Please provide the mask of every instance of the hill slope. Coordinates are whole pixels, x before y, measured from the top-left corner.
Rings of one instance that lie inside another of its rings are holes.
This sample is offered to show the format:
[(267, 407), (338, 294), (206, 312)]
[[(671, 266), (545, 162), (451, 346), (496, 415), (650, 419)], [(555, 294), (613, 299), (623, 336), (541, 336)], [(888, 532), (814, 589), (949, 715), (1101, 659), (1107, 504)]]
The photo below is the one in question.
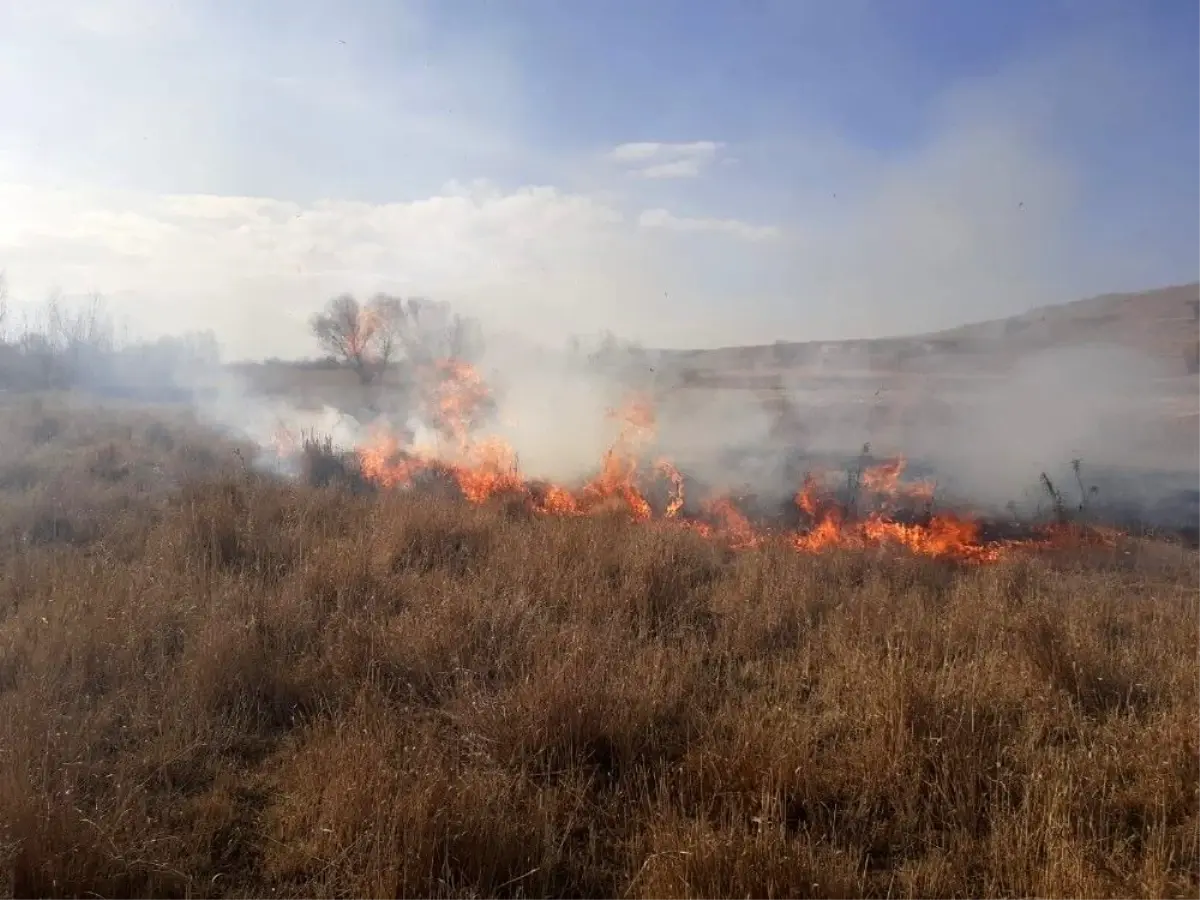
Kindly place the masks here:
[(832, 368), (874, 372), (917, 371), (927, 369), (964, 368), (975, 372), (1002, 370), (1015, 359), (1050, 348), (1102, 344), (1132, 348), (1161, 361), (1166, 374), (1196, 374), (1197, 336), (1200, 325), (1200, 282), (1135, 293), (1110, 294), (1038, 309), (1008, 318), (972, 324), (934, 333), (885, 339), (799, 342), (779, 341), (774, 344), (685, 351), (660, 351), (659, 358), (666, 364), (693, 369), (697, 373), (726, 374)]

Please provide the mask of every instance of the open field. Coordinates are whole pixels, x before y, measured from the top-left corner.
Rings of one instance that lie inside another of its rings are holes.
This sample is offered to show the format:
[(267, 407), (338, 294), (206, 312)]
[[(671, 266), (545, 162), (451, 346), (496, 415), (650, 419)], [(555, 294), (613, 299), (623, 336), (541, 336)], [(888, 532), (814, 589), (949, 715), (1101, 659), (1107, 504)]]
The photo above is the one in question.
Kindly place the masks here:
[[(498, 385), (501, 414), (534, 417), (523, 433), (563, 454), (595, 450), (592, 418), (629, 388), (641, 399), (614, 412), (620, 433), (575, 486), (519, 476), (515, 456), (467, 430), (480, 385), (469, 366), (437, 386), (432, 423), (459, 442), (457, 461), (426, 456), (371, 429), (400, 423), (423, 402), (398, 370), (365, 387), (345, 367), (275, 363), (233, 367), (178, 384), (158, 357), (129, 355), (131, 370), (92, 365), (73, 390), (12, 389), (0, 396), (0, 896), (1194, 896), (1200, 888), (1200, 562), (1196, 549), (1197, 381), (1069, 341), (1014, 349), (1026, 329), (1003, 326), (953, 365), (948, 346), (879, 362), (887, 341), (828, 353), (772, 350), (787, 366), (710, 355), (701, 370), (656, 357), (640, 372), (536, 367)], [(359, 443), (351, 454), (274, 432), (274, 416), (290, 409), (348, 416)], [(1130, 485), (1161, 534), (1093, 528), (1120, 509), (1120, 484)], [(1005, 462), (1069, 462), (1080, 445), (1087, 462), (1042, 491), (1036, 474)], [(1136, 352), (1172, 356), (1122, 300), (1104, 328), (1155, 337)], [(1002, 511), (1012, 483), (1042, 492), (1035, 520)], [(825, 493), (809, 490), (808, 465), (859, 465)], [(911, 453), (908, 480), (862, 444)], [(1087, 305), (1043, 313), (1055, 323), (1094, 316)], [(6, 365), (22, 374), (39, 358), (7, 354)], [(577, 393), (543, 394), (542, 383), (576, 383)]]
[(245, 451), (211, 437), (184, 416), (115, 406), (80, 409), (73, 398), (16, 396), (5, 406), (0, 486), (5, 517), (0, 576), (0, 892), (17, 896), (1194, 896), (1200, 886), (1200, 603), (1195, 552), (1175, 544), (1126, 538), (1087, 548), (1016, 553), (991, 566), (912, 557), (892, 549), (805, 554), (771, 541), (739, 553), (694, 533), (610, 515), (549, 519), (500, 501), (474, 506), (429, 496), (316, 487), (255, 474)]

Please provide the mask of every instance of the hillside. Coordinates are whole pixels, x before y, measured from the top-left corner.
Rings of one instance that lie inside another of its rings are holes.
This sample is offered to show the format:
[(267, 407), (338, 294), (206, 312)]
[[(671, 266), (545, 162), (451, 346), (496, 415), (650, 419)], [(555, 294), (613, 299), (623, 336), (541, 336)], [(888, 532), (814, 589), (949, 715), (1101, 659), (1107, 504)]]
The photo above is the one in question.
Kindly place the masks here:
[(828, 370), (880, 373), (962, 370), (974, 373), (1002, 371), (1016, 359), (1052, 348), (1104, 344), (1132, 348), (1161, 361), (1167, 374), (1196, 374), (1197, 337), (1200, 326), (1200, 282), (1134, 293), (1110, 294), (1036, 309), (1013, 317), (971, 324), (934, 333), (883, 339), (799, 342), (782, 340), (773, 344), (684, 351), (659, 351), (661, 363), (687, 370), (692, 378), (729, 377), (803, 371)]
[[(659, 385), (683, 404), (691, 397), (753, 398), (778, 418), (774, 436), (792, 446), (829, 434), (845, 435), (850, 445), (868, 441), (904, 449), (932, 443), (968, 445), (985, 408), (995, 409), (992, 419), (1016, 416), (1013, 428), (1057, 432), (1072, 451), (1116, 465), (1186, 472), (1192, 484), (1200, 446), (1200, 345), (1200, 283), (1135, 293), (1112, 294), (1036, 309), (1020, 315), (923, 335), (871, 340), (800, 342), (661, 353), (657, 363)], [(1057, 427), (1063, 408), (1073, 408), (1073, 432), (1067, 433)]]

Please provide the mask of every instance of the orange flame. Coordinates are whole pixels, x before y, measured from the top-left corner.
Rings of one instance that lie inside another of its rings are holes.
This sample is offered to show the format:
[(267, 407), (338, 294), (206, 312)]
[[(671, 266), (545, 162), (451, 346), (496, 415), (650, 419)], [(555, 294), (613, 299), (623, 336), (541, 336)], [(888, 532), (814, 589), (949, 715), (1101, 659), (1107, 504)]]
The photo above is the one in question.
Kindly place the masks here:
[(455, 449), (461, 452), (468, 449), (470, 432), (478, 416), (490, 398), (490, 391), (480, 373), (467, 363), (453, 359), (445, 359), (436, 361), (425, 376), (428, 383), (423, 411), (426, 419), (432, 422), (439, 432), (451, 440)]
[(302, 442), (299, 438), (284, 422), (279, 421), (272, 434), (270, 443), (275, 456), (281, 459), (295, 455), (301, 450)]
[[(515, 451), (500, 438), (475, 439), (471, 434), (478, 415), (491, 396), (483, 377), (472, 367), (458, 360), (441, 360), (431, 368), (425, 412), (440, 433), (453, 440), (450, 458), (404, 444), (392, 433), (379, 433), (356, 451), (363, 476), (383, 488), (408, 487), (421, 472), (435, 471), (451, 477), (467, 501), (479, 504), (504, 493), (523, 496), (536, 513), (555, 516), (580, 516), (619, 508), (635, 522), (655, 520), (655, 508), (642, 489), (643, 479), (652, 473), (666, 486), (666, 499), (658, 519), (725, 542), (735, 550), (761, 546), (772, 533), (752, 523), (729, 496), (716, 496), (698, 504), (699, 515), (685, 516), (684, 477), (668, 459), (659, 459), (646, 471), (640, 458), (655, 437), (656, 417), (650, 398), (637, 394), (607, 416), (618, 424), (616, 439), (602, 456), (597, 474), (580, 487), (530, 482), (521, 474)], [(922, 522), (897, 522), (887, 511), (899, 501), (932, 501), (933, 484), (902, 480), (906, 461), (901, 456), (866, 468), (859, 474), (859, 491), (875, 510), (855, 518), (836, 500), (828, 473), (808, 473), (793, 500), (806, 528), (774, 535), (799, 552), (817, 552), (835, 548), (893, 547), (913, 553), (974, 563), (994, 562), (1019, 546), (1052, 546), (1084, 539), (1059, 528), (1036, 540), (984, 541), (978, 521), (950, 514), (927, 515)]]

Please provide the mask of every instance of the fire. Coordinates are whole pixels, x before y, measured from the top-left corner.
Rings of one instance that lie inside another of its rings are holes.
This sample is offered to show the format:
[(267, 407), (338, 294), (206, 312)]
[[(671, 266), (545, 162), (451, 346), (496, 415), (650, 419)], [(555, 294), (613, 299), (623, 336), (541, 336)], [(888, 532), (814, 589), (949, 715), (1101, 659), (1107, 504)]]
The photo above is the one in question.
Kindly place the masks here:
[[(385, 489), (410, 486), (425, 472), (451, 479), (467, 501), (478, 504), (500, 495), (519, 496), (537, 515), (580, 516), (619, 509), (635, 522), (657, 521), (664, 527), (680, 527), (724, 542), (734, 549), (755, 548), (773, 539), (802, 552), (818, 552), (838, 548), (890, 547), (918, 554), (976, 563), (994, 562), (1020, 546), (1049, 546), (1082, 539), (1059, 528), (1036, 540), (986, 541), (979, 523), (965, 516), (930, 511), (935, 487), (926, 481), (904, 481), (906, 462), (901, 456), (864, 468), (858, 473), (856, 495), (849, 503), (838, 497), (830, 474), (821, 472), (807, 473), (793, 500), (802, 526), (793, 530), (773, 530), (755, 525), (729, 496), (714, 496), (693, 504), (694, 513), (686, 513), (685, 478), (667, 458), (645, 467), (641, 461), (656, 437), (656, 414), (650, 398), (637, 394), (607, 416), (618, 429), (593, 478), (577, 486), (532, 482), (522, 475), (515, 450), (500, 438), (475, 438), (474, 427), (491, 396), (485, 380), (474, 368), (458, 360), (442, 360), (428, 370), (423, 414), (450, 445), (439, 450), (412, 446), (391, 433), (381, 431), (356, 451), (363, 477)], [(897, 520), (898, 511), (922, 503), (928, 506), (914, 521)], [(665, 501), (656, 505), (642, 488), (655, 485), (665, 488)], [(858, 512), (858, 505), (869, 505), (870, 512)]]
[(661, 459), (655, 464), (655, 470), (671, 484), (670, 496), (665, 508), (664, 518), (671, 519), (678, 515), (684, 504), (684, 483), (683, 476), (669, 460)]
[(497, 439), (490, 439), (471, 449), (469, 464), (455, 466), (453, 470), (460, 489), (467, 500), (478, 503), (500, 493), (519, 491), (524, 488), (524, 482), (519, 473), (515, 455), (507, 444)]
[(274, 455), (280, 459), (296, 455), (301, 448), (301, 441), (286, 425), (283, 421), (279, 421), (273, 431), (270, 442)]
[(905, 457), (898, 457), (864, 469), (860, 475), (860, 485), (862, 489), (879, 497), (898, 498), (927, 502), (932, 501), (935, 485), (926, 481), (904, 482), (900, 480), (907, 465)]
[(426, 375), (426, 379), (431, 382), (431, 388), (425, 392), (428, 399), (423, 410), (427, 419), (436, 423), (439, 431), (452, 442), (453, 447), (461, 452), (468, 450), (470, 433), (477, 417), (490, 399), (490, 391), (480, 373), (467, 363), (452, 359), (438, 360)]
[(603, 457), (599, 474), (584, 486), (581, 493), (582, 511), (596, 509), (617, 500), (623, 501), (634, 520), (645, 521), (652, 517), (652, 507), (637, 485), (639, 470), (639, 453), (654, 438), (655, 420), (653, 405), (643, 395), (634, 395), (622, 408), (609, 410), (608, 418), (620, 422), (620, 429), (615, 441)]
[(401, 444), (395, 437), (386, 433), (380, 433), (372, 442), (358, 451), (359, 462), (363, 476), (368, 480), (386, 488), (394, 488), (411, 484), (413, 476), (421, 467), (419, 460), (405, 456), (401, 458)]
[(738, 549), (749, 549), (760, 544), (762, 537), (749, 520), (734, 504), (730, 497), (719, 497), (705, 503), (705, 511), (710, 518), (714, 520), (717, 533), (725, 535), (731, 547)]

